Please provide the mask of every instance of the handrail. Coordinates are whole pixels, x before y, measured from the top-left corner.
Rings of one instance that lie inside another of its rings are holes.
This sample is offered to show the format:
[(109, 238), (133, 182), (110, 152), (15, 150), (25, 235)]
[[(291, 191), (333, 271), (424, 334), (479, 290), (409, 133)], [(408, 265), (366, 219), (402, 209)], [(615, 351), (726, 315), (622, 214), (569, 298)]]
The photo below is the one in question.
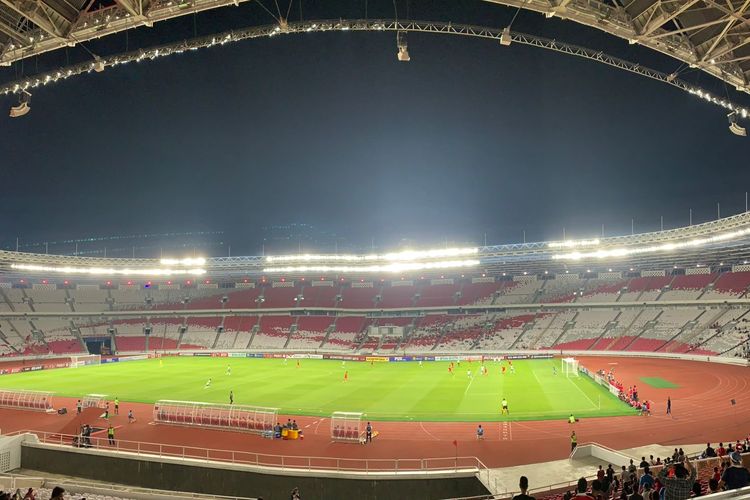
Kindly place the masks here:
[[(129, 453), (146, 456), (154, 456), (162, 458), (197, 460), (208, 462), (219, 462), (250, 466), (275, 468), (290, 471), (320, 471), (344, 473), (385, 474), (391, 473), (400, 474), (419, 472), (468, 472), (477, 473), (488, 468), (475, 456), (434, 457), (430, 458), (402, 458), (386, 459), (280, 455), (234, 450), (226, 450), (187, 446), (175, 444), (152, 443), (117, 439), (112, 447), (108, 443), (108, 438), (91, 437), (85, 447), (102, 451)], [(44, 431), (20, 430), (5, 435), (10, 436), (34, 433), (42, 444), (65, 446), (72, 446), (79, 436)]]

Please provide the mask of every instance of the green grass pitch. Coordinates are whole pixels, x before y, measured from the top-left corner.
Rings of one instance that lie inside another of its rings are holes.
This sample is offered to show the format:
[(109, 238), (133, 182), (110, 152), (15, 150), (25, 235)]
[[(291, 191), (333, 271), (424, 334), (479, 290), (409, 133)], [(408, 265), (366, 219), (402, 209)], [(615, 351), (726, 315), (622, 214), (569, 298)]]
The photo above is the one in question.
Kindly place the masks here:
[[(0, 388), (53, 391), (56, 395), (77, 398), (87, 394), (106, 394), (111, 399), (119, 397), (125, 410), (127, 401), (151, 403), (161, 399), (227, 403), (230, 389), (234, 392), (235, 403), (279, 408), (280, 413), (327, 416), (336, 411), (362, 412), (371, 420), (476, 421), (565, 419), (571, 413), (578, 417), (633, 415), (635, 411), (586, 376), (566, 378), (561, 372), (559, 360), (520, 360), (512, 362), (516, 372), (501, 374), (501, 362), (485, 362), (489, 375), (480, 375), (480, 362), (462, 362), (451, 376), (447, 362), (403, 362), (387, 363), (301, 359), (299, 368), (296, 360), (239, 358), (168, 357), (160, 364), (159, 360), (132, 361), (71, 369), (48, 370), (0, 376)], [(500, 415), (500, 401), (504, 397), (508, 400), (510, 416)], [(213, 380), (210, 388), (204, 388), (209, 377)], [(226, 374), (227, 365), (231, 365), (231, 375)], [(344, 372), (348, 372), (348, 381), (344, 381)]]

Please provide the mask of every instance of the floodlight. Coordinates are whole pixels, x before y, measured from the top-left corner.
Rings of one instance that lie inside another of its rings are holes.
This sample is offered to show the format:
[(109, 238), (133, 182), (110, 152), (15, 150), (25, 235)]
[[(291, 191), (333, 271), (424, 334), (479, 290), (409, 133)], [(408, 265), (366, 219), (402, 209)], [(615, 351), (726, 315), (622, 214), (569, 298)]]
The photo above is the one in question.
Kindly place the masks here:
[(500, 40), (500, 44), (504, 46), (510, 46), (512, 41), (510, 30), (510, 27), (505, 27), (507, 28), (504, 28), (501, 34)]
[(25, 115), (29, 113), (31, 109), (30, 106), (30, 101), (31, 95), (28, 91), (23, 90), (19, 98), (19, 104), (10, 108), (9, 116), (12, 118), (20, 117)]
[(408, 46), (405, 32), (399, 31), (397, 34), (397, 49), (398, 47), (397, 57), (399, 61), (406, 62), (410, 61), (410, 56), (408, 50)]
[(97, 57), (94, 63), (94, 71), (99, 73), (104, 71), (106, 66), (103, 60)]
[(747, 137), (747, 132), (745, 128), (737, 124), (736, 112), (733, 112), (727, 115), (729, 123), (729, 128), (730, 132), (738, 136)]

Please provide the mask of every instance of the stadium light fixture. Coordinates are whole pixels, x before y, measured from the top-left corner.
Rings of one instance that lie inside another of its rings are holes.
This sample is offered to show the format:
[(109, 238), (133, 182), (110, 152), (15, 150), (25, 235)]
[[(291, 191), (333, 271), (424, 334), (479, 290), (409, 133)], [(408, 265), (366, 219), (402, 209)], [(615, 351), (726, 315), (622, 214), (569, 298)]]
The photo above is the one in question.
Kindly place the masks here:
[(420, 250), (407, 250), (399, 252), (393, 252), (385, 254), (350, 255), (346, 254), (341, 255), (329, 254), (307, 254), (276, 256), (266, 256), (265, 260), (269, 263), (332, 263), (336, 262), (347, 263), (388, 261), (389, 262), (417, 261), (421, 260), (453, 258), (470, 256), (478, 254), (479, 248), (446, 248), (444, 249)]
[(510, 31), (510, 27), (507, 27), (503, 29), (503, 30), (500, 37), (500, 45), (505, 46), (510, 46), (512, 42), (512, 39)]
[(729, 129), (731, 133), (738, 136), (745, 137), (747, 136), (747, 132), (745, 128), (741, 126), (737, 123), (737, 119), (736, 112), (734, 111), (727, 115), (729, 123)]
[(68, 266), (45, 266), (30, 264), (12, 264), (10, 268), (19, 270), (37, 272), (48, 272), (66, 274), (108, 275), (145, 276), (162, 276), (185, 275), (202, 275), (206, 273), (205, 269), (182, 269), (160, 268), (139, 268), (135, 269), (127, 268), (80, 267)]
[(589, 240), (569, 240), (557, 242), (552, 242), (548, 243), (548, 248), (573, 248), (587, 246), (597, 246), (601, 243), (599, 239), (591, 239)]
[(449, 261), (419, 262), (397, 262), (381, 265), (349, 266), (333, 266), (321, 265), (301, 266), (271, 267), (263, 269), (263, 273), (310, 273), (325, 272), (348, 273), (399, 273), (412, 271), (442, 269), (473, 267), (480, 264), (480, 260), (453, 260)]
[(408, 45), (406, 37), (406, 33), (402, 31), (397, 31), (397, 50), (398, 48), (397, 56), (398, 60), (402, 62), (406, 62), (410, 61), (410, 57), (408, 49)]
[(551, 257), (555, 260), (572, 260), (576, 261), (584, 259), (599, 259), (624, 257), (631, 255), (638, 255), (663, 252), (667, 252), (687, 248), (695, 248), (704, 246), (708, 244), (716, 243), (736, 239), (750, 235), (750, 229), (742, 229), (734, 231), (728, 232), (705, 238), (697, 238), (690, 240), (671, 242), (649, 246), (629, 248), (616, 248), (604, 250), (597, 250), (589, 252), (571, 252), (563, 254), (557, 254)]
[(30, 106), (31, 95), (27, 90), (22, 90), (19, 99), (18, 105), (10, 107), (9, 115), (11, 118), (15, 118), (23, 116), (29, 113), (31, 109)]
[(197, 258), (187, 258), (181, 259), (167, 258), (163, 258), (159, 261), (161, 265), (174, 266), (201, 266), (205, 264), (206, 260), (202, 256)]

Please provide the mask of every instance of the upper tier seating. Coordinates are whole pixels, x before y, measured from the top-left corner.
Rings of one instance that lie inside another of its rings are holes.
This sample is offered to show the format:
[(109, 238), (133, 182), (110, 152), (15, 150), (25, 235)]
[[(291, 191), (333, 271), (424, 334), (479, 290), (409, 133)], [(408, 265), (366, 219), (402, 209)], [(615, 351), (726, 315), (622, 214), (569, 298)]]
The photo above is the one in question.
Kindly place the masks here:
[(376, 307), (380, 309), (397, 308), (403, 308), (414, 307), (415, 296), (419, 288), (411, 285), (406, 286), (398, 286), (384, 287), (382, 291), (381, 298)]
[(317, 286), (307, 285), (302, 291), (302, 299), (298, 307), (319, 307), (332, 308), (336, 306), (336, 299), (339, 294), (339, 288), (332, 286)]
[(442, 284), (440, 285), (427, 285), (420, 288), (418, 293), (420, 295), (416, 302), (416, 307), (426, 307), (439, 306), (454, 305), (456, 301), (456, 295), (460, 289), (460, 285), (448, 284)]
[(341, 292), (342, 299), (339, 305), (340, 308), (355, 309), (371, 309), (375, 308), (375, 301), (376, 297), (379, 293), (380, 289), (371, 287), (365, 288), (358, 288), (342, 287)]

